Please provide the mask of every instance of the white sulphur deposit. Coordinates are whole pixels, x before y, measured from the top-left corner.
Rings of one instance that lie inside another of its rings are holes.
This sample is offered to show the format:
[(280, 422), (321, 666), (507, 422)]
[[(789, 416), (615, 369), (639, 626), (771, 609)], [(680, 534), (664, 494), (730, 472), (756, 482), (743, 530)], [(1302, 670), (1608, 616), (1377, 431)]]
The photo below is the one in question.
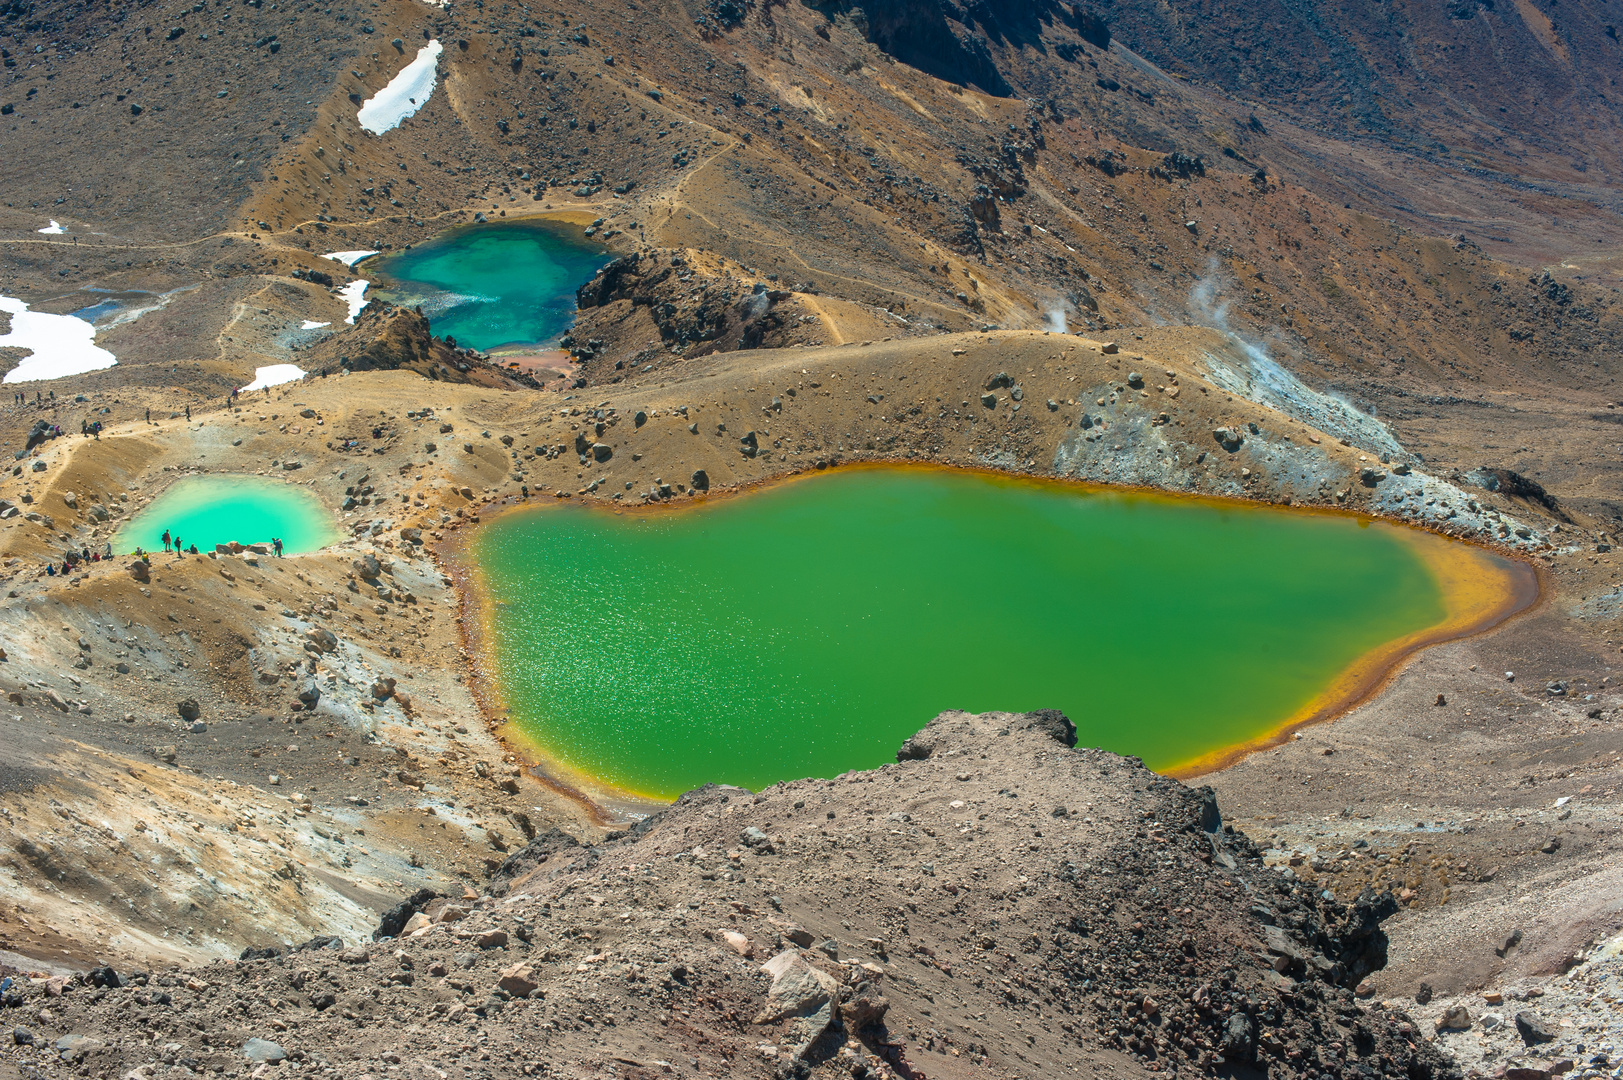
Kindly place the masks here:
[(348, 303), (349, 313), (345, 323), (353, 324), (356, 317), (366, 305), (365, 294), (370, 282), (366, 279), (357, 279), (346, 284), (339, 292), (340, 297)]
[(302, 379), (306, 373), (294, 364), (281, 364), (255, 368), (255, 379), (246, 386), (241, 388), (241, 392), (249, 392)]
[(325, 257), (332, 260), (340, 262), (347, 266), (352, 267), (363, 259), (379, 253), (374, 250), (364, 251), (346, 251), (327, 253)]
[(37, 230), (40, 234), (57, 235), (65, 233), (65, 228), (54, 219), (50, 221), (48, 226)]
[(87, 321), (71, 315), (56, 315), (29, 311), (27, 304), (19, 299), (0, 296), (0, 310), (10, 315), (10, 331), (0, 338), (0, 348), (13, 348), (31, 351), (0, 382), (9, 383), (55, 379), (107, 368), (117, 364), (116, 357), (110, 352), (95, 345), (96, 328)]
[(363, 130), (375, 135), (382, 135), (398, 126), (427, 103), (436, 85), (436, 65), (443, 48), (436, 38), (420, 49), (416, 58), (392, 79), (384, 89), (361, 105), (357, 119)]

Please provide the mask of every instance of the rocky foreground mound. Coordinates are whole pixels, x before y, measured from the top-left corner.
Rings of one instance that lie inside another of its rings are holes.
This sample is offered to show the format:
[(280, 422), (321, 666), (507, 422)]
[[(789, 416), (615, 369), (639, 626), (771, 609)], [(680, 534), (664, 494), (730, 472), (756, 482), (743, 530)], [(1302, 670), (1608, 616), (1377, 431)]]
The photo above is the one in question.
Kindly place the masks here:
[(381, 1076), (813, 1075), (867, 1077), (1035, 1076), (1164, 1073), (1441, 1080), (1459, 1075), (1404, 1015), (1360, 1006), (1351, 987), (1385, 962), (1387, 894), (1344, 903), (1265, 866), (1251, 841), (1221, 824), (1215, 799), (1109, 752), (1073, 749), (1074, 727), (1059, 712), (943, 714), (902, 746), (896, 763), (831, 779), (782, 783), (758, 794), (715, 785), (694, 791), (623, 837), (592, 848), (549, 833), (509, 860), (485, 896), (437, 897), (422, 891), (385, 916), (377, 941), (315, 940), (294, 951), (250, 950), (242, 961), (155, 973), (96, 971), (63, 980), (14, 978), (3, 995), (10, 1061), (35, 1075), (166, 1076), (186, 1073)]

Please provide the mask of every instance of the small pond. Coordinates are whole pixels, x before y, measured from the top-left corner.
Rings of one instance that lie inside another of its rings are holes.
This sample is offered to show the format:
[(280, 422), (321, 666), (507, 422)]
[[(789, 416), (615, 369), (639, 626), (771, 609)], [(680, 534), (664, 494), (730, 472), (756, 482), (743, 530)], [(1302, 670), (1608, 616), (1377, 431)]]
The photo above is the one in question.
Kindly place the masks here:
[(455, 230), (396, 254), (367, 261), (367, 272), (376, 278), (371, 296), (399, 305), (421, 306), (435, 334), (482, 351), (512, 351), (551, 345), (573, 322), (576, 290), (612, 257), (601, 247), (585, 238), (580, 227), (533, 219), (473, 225)]
[(480, 591), (491, 688), (517, 733), (577, 780), (663, 799), (710, 780), (758, 788), (779, 780), (838, 773), (891, 760), (902, 740), (942, 710), (1063, 709), (1078, 725), (1081, 744), (1139, 755), (1154, 769), (1187, 771), (1356, 699), (1414, 647), (1499, 618), (1529, 601), (1525, 568), (1428, 534), (1337, 514), (1295, 512), (933, 469), (875, 468), (822, 473), (731, 498), (643, 513), (558, 504), (510, 512), (481, 527), (465, 552)]
[(184, 478), (176, 481), (116, 534), (112, 544), (116, 554), (125, 554), (137, 547), (162, 552), (164, 530), (179, 538), (184, 546), (204, 553), (223, 543), (269, 543), (274, 536), (283, 539), (285, 555), (315, 551), (342, 538), (329, 509), (308, 490), (280, 481), (239, 474)]

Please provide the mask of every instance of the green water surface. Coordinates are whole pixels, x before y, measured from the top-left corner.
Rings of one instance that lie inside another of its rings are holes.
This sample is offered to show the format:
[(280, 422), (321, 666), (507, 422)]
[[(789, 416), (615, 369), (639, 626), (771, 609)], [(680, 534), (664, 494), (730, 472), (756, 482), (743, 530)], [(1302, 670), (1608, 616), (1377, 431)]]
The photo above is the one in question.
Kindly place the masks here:
[(708, 780), (758, 788), (781, 779), (826, 775), (892, 760), (898, 744), (941, 711), (1063, 709), (1079, 727), (1079, 743), (1142, 756), (1151, 767), (1166, 767), (1261, 734), (1292, 715), (1364, 651), (1443, 619), (1443, 601), (1432, 575), (1396, 530), (1344, 518), (1046, 486), (975, 474), (898, 469), (838, 471), (680, 513), (622, 514), (560, 504), (504, 516), (483, 527), (471, 547), (491, 599), (499, 683), (520, 728), (563, 763), (623, 789), (669, 798)]
[(574, 292), (611, 258), (602, 247), (587, 240), (579, 227), (544, 221), (516, 221), (475, 225), (455, 230), (403, 252), (367, 262), (367, 272), (380, 278), (373, 290), (377, 297), (402, 306), (421, 306), (435, 334), (483, 351), (550, 344), (570, 326), (576, 309)]
[(162, 534), (167, 529), (188, 548), (195, 545), (201, 553), (221, 543), (269, 543), (274, 536), (283, 539), (285, 555), (313, 551), (341, 539), (330, 512), (311, 492), (287, 483), (255, 477), (222, 475), (179, 479), (117, 533), (113, 541), (115, 554), (125, 554), (138, 546), (149, 551), (163, 551)]

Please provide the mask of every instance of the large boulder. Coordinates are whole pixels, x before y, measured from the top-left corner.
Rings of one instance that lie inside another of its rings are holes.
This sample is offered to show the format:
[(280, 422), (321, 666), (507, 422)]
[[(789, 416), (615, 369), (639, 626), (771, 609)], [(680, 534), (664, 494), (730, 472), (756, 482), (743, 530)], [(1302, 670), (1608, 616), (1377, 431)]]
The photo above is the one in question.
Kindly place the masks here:
[(497, 985), (500, 989), (516, 998), (529, 997), (540, 985), (534, 968), (526, 963), (520, 962), (501, 970)]
[(809, 963), (798, 949), (789, 949), (776, 954), (761, 967), (773, 980), (762, 1008), (752, 1022), (756, 1024), (773, 1024), (790, 1021), (787, 1031), (782, 1041), (790, 1046), (795, 1056), (801, 1056), (820, 1038), (833, 1022), (840, 998), (840, 983), (832, 976)]
[(256, 1037), (248, 1039), (243, 1048), (243, 1054), (248, 1062), (259, 1063), (279, 1063), (287, 1058), (287, 1052), (278, 1044), (269, 1040)]
[(311, 627), (305, 631), (305, 636), (312, 646), (322, 652), (330, 652), (336, 650), (338, 643), (338, 639), (332, 632), (320, 627)]

